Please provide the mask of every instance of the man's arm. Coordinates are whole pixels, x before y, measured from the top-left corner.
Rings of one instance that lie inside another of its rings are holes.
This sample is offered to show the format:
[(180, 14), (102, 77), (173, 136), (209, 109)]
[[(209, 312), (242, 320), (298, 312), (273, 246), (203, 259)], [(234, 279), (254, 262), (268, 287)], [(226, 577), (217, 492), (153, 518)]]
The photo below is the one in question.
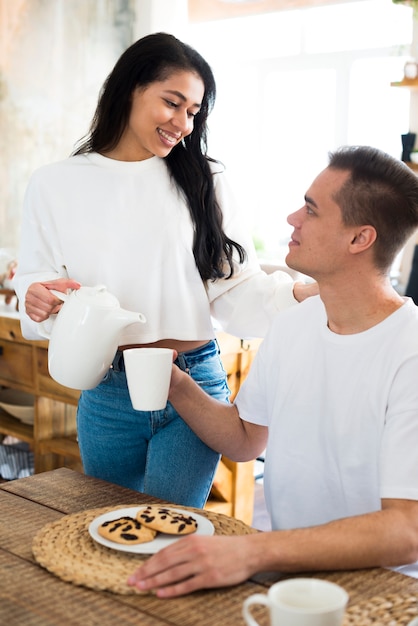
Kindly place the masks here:
[(236, 406), (219, 401), (205, 393), (194, 381), (191, 377), (183, 372), (177, 366), (173, 367), (169, 396), (169, 400), (184, 420), (200, 438), (211, 448), (237, 462), (247, 461), (256, 458), (266, 447), (268, 431), (266, 427), (257, 425), (241, 420)]
[(382, 511), (337, 520), (323, 525), (308, 528), (260, 533), (241, 536), (190, 536), (175, 543), (154, 555), (131, 576), (128, 583), (143, 591), (155, 590), (158, 597), (172, 597), (186, 594), (198, 589), (227, 586), (237, 584), (262, 571), (279, 571), (285, 573), (367, 568), (379, 566), (397, 566), (418, 561), (418, 500), (382, 500)]

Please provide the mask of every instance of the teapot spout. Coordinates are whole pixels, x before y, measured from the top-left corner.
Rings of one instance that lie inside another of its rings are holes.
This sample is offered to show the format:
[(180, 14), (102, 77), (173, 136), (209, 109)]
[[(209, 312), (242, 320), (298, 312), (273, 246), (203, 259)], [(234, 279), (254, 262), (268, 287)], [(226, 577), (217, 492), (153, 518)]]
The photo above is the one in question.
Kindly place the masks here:
[(146, 318), (142, 313), (134, 312), (122, 309), (119, 309), (116, 313), (116, 318), (121, 328), (128, 325), (132, 324), (136, 322), (144, 323), (146, 322)]

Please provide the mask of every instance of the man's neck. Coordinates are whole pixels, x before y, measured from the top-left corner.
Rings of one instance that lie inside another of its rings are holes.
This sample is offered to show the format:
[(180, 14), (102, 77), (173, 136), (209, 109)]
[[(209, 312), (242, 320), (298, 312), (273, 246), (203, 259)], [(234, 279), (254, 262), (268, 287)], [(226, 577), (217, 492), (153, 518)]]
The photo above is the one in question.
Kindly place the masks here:
[(325, 306), (328, 318), (329, 329), (337, 334), (353, 334), (365, 331), (381, 322), (392, 314), (404, 304), (404, 300), (393, 288), (388, 278), (374, 276), (373, 280), (359, 276), (339, 283), (335, 285), (318, 281), (320, 296)]

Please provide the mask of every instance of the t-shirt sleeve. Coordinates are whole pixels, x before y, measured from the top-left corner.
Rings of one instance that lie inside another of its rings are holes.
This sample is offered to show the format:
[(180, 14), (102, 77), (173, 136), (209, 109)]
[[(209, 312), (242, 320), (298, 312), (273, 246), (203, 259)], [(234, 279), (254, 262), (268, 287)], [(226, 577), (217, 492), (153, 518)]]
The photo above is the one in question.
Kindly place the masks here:
[(268, 390), (265, 383), (270, 379), (266, 374), (265, 367), (267, 340), (264, 340), (260, 346), (254, 359), (247, 377), (240, 388), (235, 400), (235, 405), (237, 406), (240, 417), (245, 421), (255, 424), (269, 427), (268, 394)]

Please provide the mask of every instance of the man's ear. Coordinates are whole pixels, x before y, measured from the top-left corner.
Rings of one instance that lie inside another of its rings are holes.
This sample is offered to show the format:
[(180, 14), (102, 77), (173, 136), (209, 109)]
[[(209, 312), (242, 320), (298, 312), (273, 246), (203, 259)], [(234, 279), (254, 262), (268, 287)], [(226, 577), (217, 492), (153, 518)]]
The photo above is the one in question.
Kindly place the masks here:
[(363, 252), (368, 249), (373, 245), (377, 238), (377, 234), (376, 229), (372, 226), (368, 225), (366, 226), (362, 226), (357, 228), (352, 239), (350, 243), (350, 252), (353, 254), (357, 254)]

